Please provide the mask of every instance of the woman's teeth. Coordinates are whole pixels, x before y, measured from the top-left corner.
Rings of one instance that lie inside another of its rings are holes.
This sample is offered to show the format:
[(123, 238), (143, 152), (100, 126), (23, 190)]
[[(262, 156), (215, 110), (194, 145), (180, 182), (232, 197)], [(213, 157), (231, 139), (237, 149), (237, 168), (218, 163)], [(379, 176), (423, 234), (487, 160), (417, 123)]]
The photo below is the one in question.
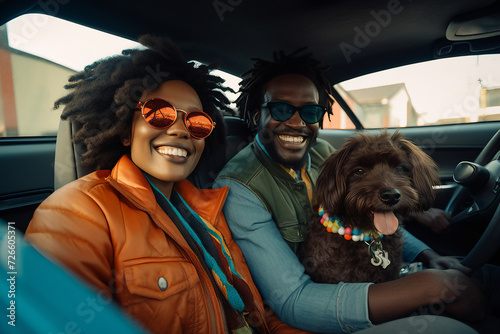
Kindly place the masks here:
[(183, 149), (179, 148), (163, 146), (161, 146), (156, 149), (160, 154), (167, 155), (185, 157), (187, 157), (187, 151)]
[(282, 135), (277, 136), (282, 140), (286, 142), (301, 143), (304, 141), (304, 137), (300, 136), (296, 136)]

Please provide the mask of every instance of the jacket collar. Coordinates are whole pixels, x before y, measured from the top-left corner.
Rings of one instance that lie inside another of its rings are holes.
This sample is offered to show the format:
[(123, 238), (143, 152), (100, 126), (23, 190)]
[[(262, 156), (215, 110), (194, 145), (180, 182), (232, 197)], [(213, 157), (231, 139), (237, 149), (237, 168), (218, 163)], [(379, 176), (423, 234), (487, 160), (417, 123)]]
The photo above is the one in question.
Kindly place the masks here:
[[(123, 155), (112, 170), (110, 176), (107, 177), (107, 181), (124, 196), (135, 204), (139, 208), (144, 211), (154, 214), (157, 210), (161, 210), (156, 201), (154, 194), (148, 181), (141, 171), (132, 161), (128, 155)], [(228, 187), (213, 189), (198, 189), (187, 180), (175, 183), (174, 188), (196, 213), (213, 225), (221, 211), (228, 193)]]

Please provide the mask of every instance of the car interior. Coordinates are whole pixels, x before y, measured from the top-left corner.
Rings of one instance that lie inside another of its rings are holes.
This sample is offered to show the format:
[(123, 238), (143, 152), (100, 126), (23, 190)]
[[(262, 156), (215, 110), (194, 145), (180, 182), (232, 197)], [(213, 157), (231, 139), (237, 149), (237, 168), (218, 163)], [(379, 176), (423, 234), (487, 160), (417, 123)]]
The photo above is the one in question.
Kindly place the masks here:
[[(500, 265), (500, 253), (497, 241), (500, 237), (500, 67), (500, 10), (500, 0), (364, 0), (262, 1), (224, 0), (198, 1), (62, 0), (1, 0), (0, 5), (0, 26), (7, 28), (10, 21), (38, 13), (60, 19), (135, 42), (145, 33), (168, 36), (179, 46), (186, 58), (205, 63), (217, 62), (221, 70), (239, 78), (251, 66), (253, 58), (272, 59), (273, 52), (282, 51), (290, 53), (303, 46), (318, 59), (330, 66), (327, 76), (332, 86), (335, 100), (334, 119), (322, 124), (319, 136), (337, 148), (348, 138), (361, 131), (377, 132), (384, 128), (391, 132), (397, 130), (419, 146), (435, 160), (440, 170), (441, 185), (436, 188), (437, 198), (434, 206), (445, 210), (453, 216), (451, 227), (442, 233), (434, 233), (427, 226), (409, 225), (408, 230), (443, 255), (463, 256), (468, 267), (476, 268), (485, 263)], [(7, 83), (19, 71), (13, 58), (24, 53), (16, 49), (5, 28), (0, 33), (0, 167), (0, 217), (7, 222), (14, 222), (20, 238), (38, 205), (56, 189), (92, 171), (82, 168), (79, 162), (80, 148), (70, 140), (77, 129), (67, 121), (60, 121), (55, 132), (35, 135), (23, 134), (20, 128), (22, 122), (37, 122), (36, 116), (28, 116), (26, 121), (17, 116), (19, 129), (9, 128), (13, 114), (47, 112), (38, 108), (35, 100), (29, 110), (21, 110), (21, 100), (40, 98), (25, 86)], [(379, 81), (372, 85), (381, 89), (345, 88), (355, 79), (374, 73), (409, 65), (471, 58), (476, 66), (483, 57), (495, 57), (486, 66), (482, 76), (471, 78), (477, 93), (467, 95), (451, 86), (457, 72), (449, 72), (448, 77), (420, 75), (425, 87), (420, 92), (424, 97), (434, 87), (440, 86), (452, 91), (454, 102), (452, 110), (429, 97), (426, 102), (451, 114), (460, 109), (459, 115), (448, 115), (446, 121), (428, 111), (428, 121), (423, 122), (409, 85), (396, 80), (394, 85)], [(253, 139), (244, 121), (236, 114), (225, 116), (227, 145), (209, 161), (197, 169), (190, 179), (198, 187), (209, 188), (226, 162)], [(405, 121), (393, 122), (390, 115), (378, 121), (378, 111), (405, 95)], [(19, 39), (38, 40), (46, 27), (35, 22), (21, 27)], [(30, 79), (50, 74), (28, 68), (23, 68)], [(63, 92), (64, 81), (53, 80), (51, 85)], [(66, 53), (63, 45), (58, 53)]]

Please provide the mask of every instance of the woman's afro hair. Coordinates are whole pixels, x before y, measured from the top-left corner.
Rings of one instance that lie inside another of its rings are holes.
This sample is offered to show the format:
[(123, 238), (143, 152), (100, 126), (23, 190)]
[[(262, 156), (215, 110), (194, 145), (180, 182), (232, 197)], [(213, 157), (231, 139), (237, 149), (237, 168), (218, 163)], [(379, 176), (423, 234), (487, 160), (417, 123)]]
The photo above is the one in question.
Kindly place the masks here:
[(54, 108), (65, 105), (61, 118), (70, 120), (77, 131), (73, 139), (75, 144), (84, 146), (80, 164), (91, 170), (111, 169), (121, 156), (130, 152), (130, 148), (122, 145), (121, 138), (130, 132), (135, 108), (144, 91), (156, 89), (163, 82), (171, 80), (181, 80), (190, 85), (197, 93), (202, 103), (203, 109), (217, 124), (212, 134), (207, 138), (202, 160), (219, 146), (225, 144), (225, 133), (223, 113), (233, 113), (228, 107), (229, 102), (224, 92), (233, 90), (223, 85), (224, 80), (219, 77), (209, 74), (216, 66), (186, 61), (177, 46), (167, 38), (145, 35), (138, 40), (146, 48), (124, 50), (122, 54), (103, 59), (86, 66), (84, 70), (70, 77), (69, 82), (65, 87), (71, 92), (55, 102)]

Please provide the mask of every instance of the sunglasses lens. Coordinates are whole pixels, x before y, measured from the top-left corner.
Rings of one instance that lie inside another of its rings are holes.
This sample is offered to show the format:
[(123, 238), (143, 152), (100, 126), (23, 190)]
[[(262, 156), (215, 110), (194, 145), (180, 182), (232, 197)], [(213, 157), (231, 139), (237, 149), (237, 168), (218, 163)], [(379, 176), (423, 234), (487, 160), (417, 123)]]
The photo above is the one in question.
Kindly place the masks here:
[(162, 129), (166, 128), (170, 126), (175, 122), (176, 116), (176, 112), (174, 108), (168, 101), (160, 99), (151, 99), (144, 104), (142, 114), (145, 120), (153, 127), (158, 129)]
[[(269, 109), (273, 118), (278, 121), (283, 122), (289, 120), (295, 112), (296, 108), (289, 104), (280, 102), (266, 103)], [(318, 105), (306, 105), (299, 108), (300, 112), (300, 116), (305, 123), (313, 124), (319, 122), (323, 116), (325, 111), (323, 107)]]
[(320, 106), (316, 105), (306, 105), (301, 108), (300, 115), (303, 120), (307, 123), (312, 124), (316, 123), (320, 121), (324, 113), (324, 108)]
[(291, 118), (294, 112), (294, 110), (292, 106), (288, 104), (279, 102), (274, 102), (276, 103), (268, 103), (268, 107), (271, 113), (272, 117), (276, 120), (281, 122), (286, 121)]
[(201, 139), (205, 138), (209, 136), (213, 129), (213, 123), (210, 117), (205, 113), (201, 111), (191, 111), (186, 117), (186, 126), (191, 135), (196, 138)]

